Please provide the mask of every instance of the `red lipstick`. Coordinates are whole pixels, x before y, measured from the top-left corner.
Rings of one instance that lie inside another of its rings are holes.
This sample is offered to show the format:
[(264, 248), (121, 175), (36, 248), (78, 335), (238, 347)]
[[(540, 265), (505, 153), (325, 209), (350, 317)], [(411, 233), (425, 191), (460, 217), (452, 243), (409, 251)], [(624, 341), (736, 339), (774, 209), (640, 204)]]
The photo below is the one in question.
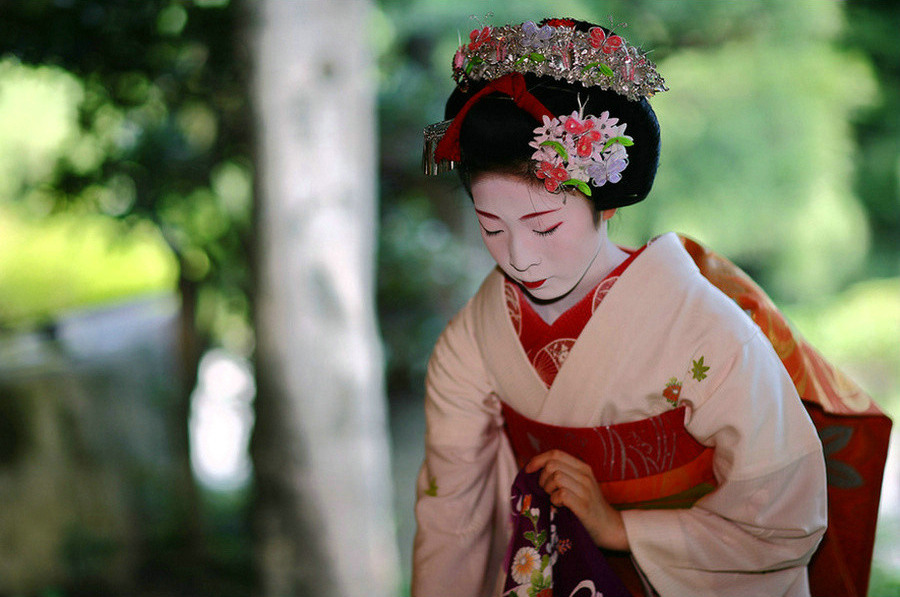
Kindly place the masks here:
[(546, 279), (536, 281), (532, 282), (527, 282), (521, 281), (522, 285), (529, 289), (535, 289), (543, 285), (546, 280)]

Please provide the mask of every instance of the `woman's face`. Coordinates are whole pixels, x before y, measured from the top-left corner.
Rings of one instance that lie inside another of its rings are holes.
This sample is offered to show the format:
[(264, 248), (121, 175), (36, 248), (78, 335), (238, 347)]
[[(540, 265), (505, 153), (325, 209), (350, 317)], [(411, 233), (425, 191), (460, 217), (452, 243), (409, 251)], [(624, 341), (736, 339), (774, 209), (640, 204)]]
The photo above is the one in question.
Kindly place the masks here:
[[(553, 302), (572, 293), (580, 297), (601, 281), (599, 267), (594, 267), (598, 253), (606, 240), (606, 228), (588, 199), (576, 192), (553, 194), (543, 187), (509, 174), (485, 173), (476, 178), (470, 186), (484, 244), (500, 268), (538, 302)], [(604, 212), (604, 219), (612, 214)]]

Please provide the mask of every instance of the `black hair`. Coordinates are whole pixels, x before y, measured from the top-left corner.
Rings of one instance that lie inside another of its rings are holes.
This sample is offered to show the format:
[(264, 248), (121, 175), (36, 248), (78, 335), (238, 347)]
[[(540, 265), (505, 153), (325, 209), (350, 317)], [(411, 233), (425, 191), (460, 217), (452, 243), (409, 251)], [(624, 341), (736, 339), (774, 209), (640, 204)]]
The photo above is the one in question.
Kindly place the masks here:
[[(579, 109), (579, 102), (585, 106), (585, 113), (599, 116), (603, 111), (627, 125), (625, 134), (633, 138), (635, 145), (628, 147), (628, 164), (620, 181), (598, 187), (591, 184), (591, 198), (597, 210), (631, 205), (644, 199), (651, 189), (657, 169), (660, 147), (660, 132), (656, 116), (647, 99), (632, 101), (613, 91), (526, 73), (524, 77), (529, 91), (556, 116), (568, 115)], [(535, 150), (528, 145), (534, 138), (534, 129), (541, 125), (533, 116), (518, 107), (511, 98), (501, 93), (492, 93), (480, 99), (471, 107), (462, 124), (459, 141), (461, 157), (459, 172), (463, 184), (471, 197), (471, 181), (481, 173), (496, 172), (512, 174), (540, 184), (541, 180), (533, 176), (534, 166), (531, 157)], [(464, 92), (458, 86), (446, 102), (445, 119), (452, 119), (472, 95), (480, 90), (487, 82), (472, 83)], [(576, 29), (587, 31), (593, 24), (575, 20)]]

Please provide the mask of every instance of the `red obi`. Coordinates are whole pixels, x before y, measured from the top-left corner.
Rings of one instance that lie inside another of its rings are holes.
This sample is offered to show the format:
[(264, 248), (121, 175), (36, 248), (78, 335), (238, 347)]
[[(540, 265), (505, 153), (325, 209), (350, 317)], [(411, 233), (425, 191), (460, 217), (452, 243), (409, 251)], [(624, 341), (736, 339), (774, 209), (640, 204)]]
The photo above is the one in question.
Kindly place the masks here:
[(590, 465), (606, 499), (617, 508), (687, 508), (718, 485), (712, 471), (713, 449), (700, 444), (684, 428), (684, 407), (677, 408), (657, 416), (633, 422), (590, 428), (571, 428), (544, 424), (525, 417), (502, 402), (505, 429), (520, 468), (536, 455), (552, 449), (559, 449)]

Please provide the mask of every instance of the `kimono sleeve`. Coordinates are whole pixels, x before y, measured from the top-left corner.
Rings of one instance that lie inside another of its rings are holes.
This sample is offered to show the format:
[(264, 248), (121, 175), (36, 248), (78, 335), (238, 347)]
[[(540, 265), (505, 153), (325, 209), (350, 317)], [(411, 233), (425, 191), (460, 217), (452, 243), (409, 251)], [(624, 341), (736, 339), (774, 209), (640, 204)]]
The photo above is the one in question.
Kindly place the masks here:
[(511, 450), (502, 431), (502, 420), (499, 401), (493, 392), (468, 320), (463, 312), (454, 319), (439, 339), (428, 366), (425, 403), (426, 425), (426, 455), (418, 478), (416, 513), (417, 527), (413, 554), (412, 597), (424, 597), (454, 595), (490, 595), (494, 593), (507, 538), (508, 512), (507, 502), (515, 467)]
[(757, 330), (722, 362), (721, 372), (705, 386), (708, 392), (689, 401), (686, 428), (700, 442), (715, 448), (714, 471), (720, 486), (687, 510), (627, 511), (622, 513), (634, 557), (660, 595), (809, 595), (806, 567), (824, 532), (827, 516), (824, 460), (819, 439), (789, 377), (770, 344)]

